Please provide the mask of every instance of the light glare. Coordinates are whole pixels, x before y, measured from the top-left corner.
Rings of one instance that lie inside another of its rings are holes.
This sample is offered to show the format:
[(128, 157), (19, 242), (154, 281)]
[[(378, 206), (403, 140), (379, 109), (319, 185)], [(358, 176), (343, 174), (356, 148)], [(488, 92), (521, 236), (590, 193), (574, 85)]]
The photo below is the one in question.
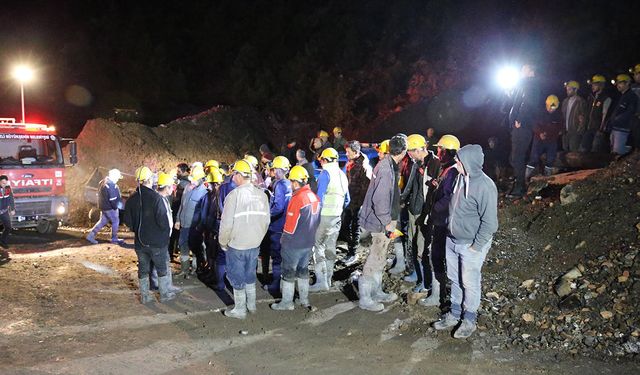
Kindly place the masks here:
[(18, 81), (21, 83), (26, 83), (32, 81), (34, 77), (34, 73), (32, 69), (24, 65), (20, 65), (15, 67), (12, 73), (13, 77)]
[(499, 86), (504, 89), (507, 90), (514, 88), (518, 84), (520, 77), (519, 70), (513, 67), (504, 67), (498, 71), (496, 76), (496, 80)]

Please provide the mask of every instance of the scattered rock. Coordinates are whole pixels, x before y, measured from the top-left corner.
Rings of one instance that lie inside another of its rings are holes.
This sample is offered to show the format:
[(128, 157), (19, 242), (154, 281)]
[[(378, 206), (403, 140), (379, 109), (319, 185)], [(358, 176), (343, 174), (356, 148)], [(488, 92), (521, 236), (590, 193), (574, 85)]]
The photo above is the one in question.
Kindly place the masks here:
[(573, 186), (574, 185), (568, 185), (564, 186), (561, 190), (560, 195), (560, 200), (562, 206), (567, 205), (573, 203), (577, 200), (578, 196)]
[(600, 312), (600, 315), (605, 319), (611, 319), (614, 315), (614, 313), (610, 311), (606, 310), (604, 310)]
[(530, 289), (535, 284), (535, 280), (533, 279), (529, 279), (522, 282), (521, 287), (528, 289)]
[(529, 313), (524, 313), (526, 314), (522, 314), (522, 318), (525, 322), (530, 323), (528, 322), (533, 322), (535, 318), (534, 317), (533, 315)]

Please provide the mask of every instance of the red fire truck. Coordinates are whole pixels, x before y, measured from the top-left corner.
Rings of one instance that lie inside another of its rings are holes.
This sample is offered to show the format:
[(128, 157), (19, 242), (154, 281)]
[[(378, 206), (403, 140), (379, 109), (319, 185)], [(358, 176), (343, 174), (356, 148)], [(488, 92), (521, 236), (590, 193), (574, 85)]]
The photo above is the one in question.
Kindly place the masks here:
[[(59, 139), (53, 126), (28, 123), (18, 123), (12, 118), (0, 118), (0, 174), (7, 175), (14, 194), (16, 210), (16, 215), (12, 217), (12, 223), (15, 228), (25, 228), (34, 227), (41, 233), (55, 233), (60, 223), (66, 220), (68, 216), (68, 199), (65, 195), (65, 164)], [(77, 155), (76, 144), (72, 142), (70, 146), (70, 164), (77, 164)]]

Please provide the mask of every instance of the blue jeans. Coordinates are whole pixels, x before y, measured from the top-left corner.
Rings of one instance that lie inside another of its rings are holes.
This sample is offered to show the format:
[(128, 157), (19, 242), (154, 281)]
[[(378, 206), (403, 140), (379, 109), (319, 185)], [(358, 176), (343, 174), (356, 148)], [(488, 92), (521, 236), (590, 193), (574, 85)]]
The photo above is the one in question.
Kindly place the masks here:
[(631, 147), (627, 145), (627, 141), (630, 133), (628, 132), (620, 131), (616, 130), (612, 130), (610, 134), (611, 149), (613, 153), (620, 155), (625, 155), (631, 151)]
[(112, 236), (111, 240), (116, 242), (117, 238), (119, 223), (119, 212), (118, 208), (113, 210), (105, 210), (101, 211), (101, 215), (100, 219), (94, 226), (91, 231), (94, 236), (107, 224), (111, 221), (112, 232)]
[(239, 250), (229, 247), (226, 253), (226, 259), (227, 265), (226, 269), (227, 273), (227, 278), (234, 289), (244, 289), (247, 284), (254, 284), (256, 281), (256, 270), (259, 251), (259, 248), (256, 248), (244, 250)]
[(486, 244), (482, 249), (470, 249), (471, 244), (465, 244), (455, 243), (451, 237), (447, 237), (446, 244), (446, 259), (447, 275), (451, 283), (451, 312), (455, 317), (460, 318), (464, 309), (464, 319), (475, 322), (477, 318), (477, 311), (480, 305), (481, 295), (481, 269), (487, 254), (491, 246), (491, 241)]
[(181, 227), (180, 229), (178, 243), (178, 247), (180, 250), (181, 257), (181, 261), (188, 261), (189, 259), (189, 236), (190, 228), (185, 228)]
[(534, 137), (532, 146), (528, 165), (533, 167), (537, 167), (540, 161), (540, 157), (544, 154), (546, 154), (546, 167), (552, 168), (556, 158), (557, 154), (557, 140), (549, 141), (544, 141)]
[(282, 256), (282, 279), (289, 282), (294, 282), (296, 278), (301, 279), (309, 279), (309, 272), (308, 268), (309, 262), (311, 256), (312, 248), (300, 249), (295, 249), (283, 248), (281, 252)]
[(138, 278), (143, 279), (148, 277), (151, 270), (151, 263), (153, 260), (153, 264), (157, 271), (158, 277), (162, 277), (167, 275), (168, 257), (168, 253), (166, 247), (158, 248), (144, 247), (134, 249), (138, 258)]

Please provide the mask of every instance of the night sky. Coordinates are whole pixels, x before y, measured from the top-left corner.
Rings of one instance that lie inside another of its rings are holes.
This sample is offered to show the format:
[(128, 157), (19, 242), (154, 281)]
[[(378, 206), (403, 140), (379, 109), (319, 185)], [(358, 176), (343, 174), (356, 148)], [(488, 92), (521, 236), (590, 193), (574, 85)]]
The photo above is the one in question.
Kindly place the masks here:
[(417, 72), (429, 72), (432, 88), (417, 99), (428, 102), (448, 93), (459, 93), (472, 87), (490, 91), (494, 70), (505, 62), (531, 60), (539, 63), (546, 91), (562, 95), (562, 82), (573, 79), (583, 82), (582, 95), (587, 95), (586, 79), (598, 72), (609, 78), (640, 62), (640, 1), (386, 1), (382, 0), (320, 1), (185, 1), (180, 2), (104, 1), (4, 1), (0, 15), (0, 117), (20, 117), (20, 88), (9, 76), (14, 62), (28, 62), (37, 69), (37, 81), (25, 87), (28, 120), (53, 123), (69, 135), (76, 135), (88, 118), (111, 115), (113, 107), (134, 108), (142, 113), (140, 121), (154, 125), (219, 104), (256, 107), (272, 113), (284, 122), (311, 121), (323, 125), (341, 124), (354, 130), (379, 119), (395, 107), (404, 110), (417, 103), (406, 92)]

